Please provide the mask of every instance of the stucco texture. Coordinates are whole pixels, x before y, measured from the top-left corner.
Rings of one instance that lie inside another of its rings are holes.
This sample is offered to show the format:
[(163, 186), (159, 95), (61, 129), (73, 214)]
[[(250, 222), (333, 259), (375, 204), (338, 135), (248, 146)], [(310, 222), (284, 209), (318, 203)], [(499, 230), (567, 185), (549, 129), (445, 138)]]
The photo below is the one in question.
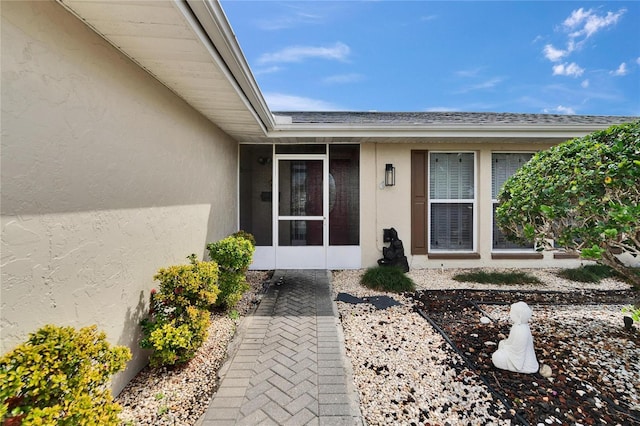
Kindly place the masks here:
[(53, 1), (34, 2), (2, 2), (2, 75), (1, 88), (2, 124), (1, 169), (1, 347), (3, 354), (26, 339), (27, 335), (46, 323), (80, 327), (94, 324), (106, 332), (110, 342), (129, 346), (135, 354), (126, 371), (114, 379), (113, 388), (117, 393), (146, 362), (146, 355), (138, 349), (139, 321), (146, 313), (150, 288), (154, 287), (153, 276), (159, 268), (186, 262), (189, 254), (205, 255), (205, 245), (237, 230), (237, 143)]
[[(529, 267), (574, 267), (580, 264), (577, 259), (556, 259), (552, 252), (545, 252), (542, 259), (492, 259), (492, 233), (493, 225), (491, 189), (491, 160), (493, 152), (533, 152), (549, 148), (550, 144), (527, 140), (507, 143), (502, 141), (474, 143), (448, 143), (444, 140), (440, 143), (384, 144), (361, 144), (361, 226), (362, 268), (370, 267), (377, 264), (377, 259), (382, 258), (382, 248), (387, 245), (383, 241), (383, 229), (392, 227), (396, 229), (404, 247), (411, 269), (436, 268), (463, 268), (486, 267), (508, 268)], [(475, 221), (475, 253), (479, 254), (479, 259), (434, 258), (430, 259), (428, 255), (411, 255), (411, 150), (418, 150), (448, 152), (474, 152), (476, 160), (476, 187), (477, 213)], [(386, 163), (392, 163), (396, 169), (396, 185), (389, 187), (384, 186), (384, 169)]]

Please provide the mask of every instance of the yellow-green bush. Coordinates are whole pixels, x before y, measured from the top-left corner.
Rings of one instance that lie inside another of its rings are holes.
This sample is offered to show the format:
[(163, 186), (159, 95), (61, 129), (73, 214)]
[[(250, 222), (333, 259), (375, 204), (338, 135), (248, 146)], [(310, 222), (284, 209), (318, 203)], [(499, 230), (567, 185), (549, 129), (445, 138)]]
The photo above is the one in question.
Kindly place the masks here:
[(26, 342), (0, 358), (0, 418), (4, 424), (43, 425), (109, 425), (118, 423), (117, 415), (121, 408), (114, 403), (108, 384), (110, 377), (117, 372), (123, 370), (131, 356), (129, 349), (122, 346), (110, 346), (103, 332), (98, 333), (95, 325), (77, 330), (72, 327), (61, 327), (47, 325), (30, 335)]
[(209, 243), (207, 246), (211, 259), (217, 263), (221, 271), (227, 270), (232, 271), (245, 273), (251, 263), (255, 248), (251, 240), (244, 236), (240, 235), (236, 236), (232, 235), (214, 243)]
[(243, 295), (250, 287), (246, 280), (245, 274), (236, 272), (224, 271), (220, 271), (219, 286), (221, 292), (217, 300), (216, 305), (226, 309), (230, 309), (234, 307), (242, 297)]
[(218, 278), (218, 265), (214, 262), (198, 261), (195, 255), (190, 255), (191, 265), (181, 265), (160, 269), (154, 278), (160, 281), (160, 292), (152, 291), (149, 317), (141, 322), (143, 337), (140, 343), (140, 347), (153, 350), (150, 359), (151, 366), (170, 366), (185, 363), (191, 359), (207, 337), (207, 330), (210, 323), (210, 315), (208, 308), (215, 303), (220, 292), (217, 284)]
[(237, 238), (243, 238), (251, 242), (252, 246), (256, 247), (256, 241), (254, 236), (250, 233), (243, 230), (240, 230), (230, 235)]
[(255, 240), (252, 234), (243, 231), (239, 231), (215, 243), (209, 243), (207, 246), (211, 259), (219, 264), (219, 287), (221, 292), (215, 305), (228, 309), (233, 308), (249, 288), (245, 278), (245, 275), (252, 260), (255, 249)]
[(160, 281), (160, 291), (156, 297), (158, 303), (176, 310), (176, 314), (181, 314), (190, 306), (205, 309), (214, 304), (220, 291), (217, 285), (219, 269), (215, 262), (198, 261), (194, 253), (190, 257), (191, 265), (178, 265), (160, 269), (153, 279)]
[(163, 365), (168, 366), (182, 364), (192, 359), (207, 337), (207, 330), (210, 323), (210, 317), (208, 311), (198, 309), (194, 307), (188, 307), (184, 317), (167, 321), (163, 320), (157, 321), (149, 328), (148, 334), (141, 343), (142, 347), (154, 350), (150, 357), (150, 364), (154, 367)]

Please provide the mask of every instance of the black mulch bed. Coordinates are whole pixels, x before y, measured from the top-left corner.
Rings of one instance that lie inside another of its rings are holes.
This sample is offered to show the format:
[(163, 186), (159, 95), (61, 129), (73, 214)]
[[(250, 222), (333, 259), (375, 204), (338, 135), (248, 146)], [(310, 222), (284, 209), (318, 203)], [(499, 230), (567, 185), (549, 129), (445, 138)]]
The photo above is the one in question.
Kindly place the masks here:
[[(602, 304), (624, 305), (636, 300), (638, 294), (631, 291), (603, 291), (587, 290), (569, 293), (561, 292), (474, 290), (425, 290), (412, 294), (417, 307), (445, 336), (464, 359), (470, 369), (477, 373), (509, 408), (508, 417), (514, 424), (571, 424), (598, 425), (603, 424), (640, 425), (640, 411), (630, 408), (622, 388), (602, 378), (603, 373), (594, 360), (579, 356), (588, 339), (598, 339), (597, 345), (609, 339), (621, 342), (628, 347), (640, 348), (640, 331), (635, 327), (630, 331), (624, 328), (621, 314), (620, 327), (608, 327), (596, 336), (569, 336), (576, 330), (559, 330), (552, 336), (537, 334), (535, 324), (531, 325), (538, 362), (551, 366), (554, 380), (550, 381), (539, 374), (521, 374), (499, 370), (492, 365), (491, 356), (497, 347), (484, 345), (488, 341), (497, 343), (500, 339), (499, 334), (508, 335), (511, 326), (504, 321), (497, 321), (484, 325), (479, 322), (482, 305), (502, 304), (507, 305), (523, 300), (530, 305), (579, 305)], [(640, 358), (627, 360), (626, 369), (640, 370)], [(562, 335), (575, 340), (574, 344), (565, 344)], [(630, 383), (636, 392), (640, 394), (640, 383)]]

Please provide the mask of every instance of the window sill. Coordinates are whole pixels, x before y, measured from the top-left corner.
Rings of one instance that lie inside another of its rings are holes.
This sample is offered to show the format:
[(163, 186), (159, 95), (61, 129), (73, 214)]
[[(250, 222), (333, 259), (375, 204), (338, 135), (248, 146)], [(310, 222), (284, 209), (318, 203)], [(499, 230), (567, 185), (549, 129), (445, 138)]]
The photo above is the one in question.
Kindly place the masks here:
[(575, 259), (579, 258), (579, 255), (575, 253), (558, 252), (553, 254), (554, 259)]
[(543, 259), (543, 254), (535, 252), (529, 253), (520, 252), (516, 253), (510, 253), (502, 252), (500, 253), (492, 253), (491, 258), (494, 259)]
[(481, 258), (480, 254), (476, 253), (430, 253), (427, 255), (429, 260), (430, 259), (479, 259)]

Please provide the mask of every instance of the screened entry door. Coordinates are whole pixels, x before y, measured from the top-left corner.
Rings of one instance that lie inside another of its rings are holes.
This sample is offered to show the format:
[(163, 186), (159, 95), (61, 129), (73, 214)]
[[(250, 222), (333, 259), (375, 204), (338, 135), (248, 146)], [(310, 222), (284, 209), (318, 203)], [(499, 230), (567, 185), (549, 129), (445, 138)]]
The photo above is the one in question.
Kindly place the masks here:
[(361, 267), (360, 228), (360, 147), (355, 144), (264, 145), (247, 144), (240, 146), (239, 177), (239, 223), (241, 229), (253, 234), (257, 243), (251, 268), (261, 270), (278, 268), (309, 269), (352, 269)]
[(327, 265), (327, 248), (328, 232), (327, 227), (328, 193), (329, 193), (327, 160), (325, 155), (281, 155), (276, 157), (274, 188), (274, 194), (278, 194), (277, 201), (273, 203), (274, 213), (274, 245), (276, 249), (276, 268), (325, 269)]

